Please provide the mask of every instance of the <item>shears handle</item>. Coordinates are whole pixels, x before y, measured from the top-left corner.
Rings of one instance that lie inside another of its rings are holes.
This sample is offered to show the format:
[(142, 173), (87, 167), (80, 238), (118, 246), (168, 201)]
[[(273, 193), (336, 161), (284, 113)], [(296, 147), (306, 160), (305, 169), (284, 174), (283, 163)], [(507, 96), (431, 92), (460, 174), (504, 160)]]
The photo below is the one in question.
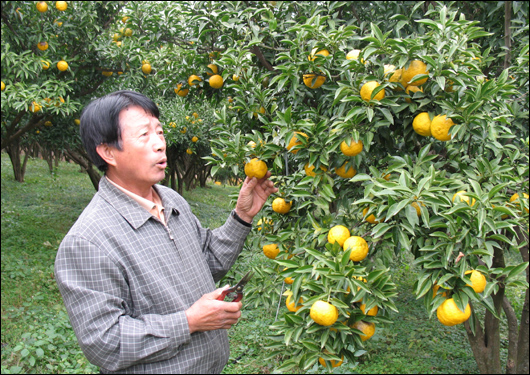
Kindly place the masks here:
[(235, 292), (234, 289), (236, 288), (229, 288), (224, 290), (223, 290), (221, 294), (217, 299), (217, 300), (224, 301), (226, 297), (232, 295), (230, 294), (235, 294), (235, 298), (230, 302), (238, 302), (243, 298), (243, 294), (240, 292)]

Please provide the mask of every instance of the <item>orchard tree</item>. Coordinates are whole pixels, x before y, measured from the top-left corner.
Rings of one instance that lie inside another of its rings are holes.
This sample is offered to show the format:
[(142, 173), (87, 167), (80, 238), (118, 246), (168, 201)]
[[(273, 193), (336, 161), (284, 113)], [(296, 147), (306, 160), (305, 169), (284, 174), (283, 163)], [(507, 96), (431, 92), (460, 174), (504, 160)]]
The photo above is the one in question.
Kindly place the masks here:
[[(264, 255), (275, 260), (272, 270), (257, 270), (255, 302), (264, 303), (281, 288), (268, 282), (274, 271), (290, 286), (285, 294), (288, 311), (273, 326), (277, 336), (271, 356), (281, 355), (285, 360), (278, 370), (287, 370), (295, 365), (307, 370), (317, 362), (331, 369), (363, 353), (363, 342), (392, 320), (389, 311), (397, 311), (392, 301), (397, 292), (388, 271), (390, 260), (406, 251), (412, 253), (421, 269), (414, 291), (424, 301), (426, 312), (448, 326), (464, 324), (480, 372), (501, 372), (499, 321), (507, 319), (509, 347), (506, 373), (528, 372), (528, 7), (526, 3), (463, 5), (461, 9), (445, 3), (359, 2), (195, 2), (189, 8), (196, 48), (221, 52), (214, 62), (223, 71), (224, 89), (233, 96), (234, 104), (218, 113), (220, 137), (212, 143), (214, 172), (222, 167), (263, 173), (262, 160), (271, 171), (281, 192), (264, 211), (258, 232)], [(506, 292), (517, 286), (527, 291), (521, 317), (517, 317)], [(507, 252), (520, 252), (523, 262), (506, 265)]]
[[(85, 2), (33, 2), (3, 1), (2, 6), (2, 21), (1, 25), (2, 41), (2, 141), (1, 149), (7, 151), (12, 163), (15, 179), (23, 183), (24, 178), (20, 157), (25, 138), (30, 133), (37, 143), (38, 136), (45, 133), (47, 121), (56, 129), (61, 124), (65, 126), (58, 132), (63, 134), (53, 146), (54, 136), (45, 141), (51, 147), (46, 151), (71, 152), (77, 157), (82, 152), (79, 146), (76, 120), (84, 102), (90, 99), (90, 95), (104, 83), (106, 77), (102, 75), (102, 67), (98, 50), (98, 38), (121, 8), (120, 2), (89, 3)], [(94, 172), (87, 158), (83, 158), (89, 173)]]
[[(192, 73), (188, 71), (181, 81), (174, 73), (191, 60), (198, 61), (197, 54), (190, 43), (180, 6), (177, 2), (168, 7), (163, 3), (133, 2), (12, 2), (2, 2), (2, 149), (9, 153), (16, 181), (23, 182), (26, 158), (37, 152), (44, 156), (52, 166), (52, 160), (63, 156), (74, 161), (87, 171), (96, 190), (101, 175), (93, 166), (80, 141), (78, 129), (81, 110), (91, 100), (117, 90), (126, 89), (142, 92), (159, 104), (164, 103), (166, 114), (162, 111), (162, 118), (175, 114), (171, 109), (177, 107), (184, 112), (192, 107), (209, 118), (197, 121), (195, 132), (202, 135), (198, 144), (189, 140), (186, 148), (169, 147), (172, 155), (169, 165), (178, 166), (184, 161), (183, 167), (188, 173), (179, 172), (178, 176), (186, 179), (188, 188), (194, 186), (193, 177), (198, 175), (203, 186), (211, 168), (199, 157), (209, 154), (208, 138), (211, 133), (213, 114), (199, 109), (212, 107), (204, 99), (205, 93), (211, 97), (215, 92), (211, 86), (196, 85), (196, 90), (183, 102), (189, 91), (188, 87), (179, 89)], [(177, 23), (177, 27), (160, 30), (161, 21), (166, 24)], [(187, 148), (197, 148), (194, 156), (187, 156)], [(200, 73), (205, 75), (209, 68), (204, 64)], [(202, 55), (204, 61), (211, 61), (207, 54)], [(175, 169), (169, 169), (168, 180)], [(21, 160), (23, 150), (25, 159)]]

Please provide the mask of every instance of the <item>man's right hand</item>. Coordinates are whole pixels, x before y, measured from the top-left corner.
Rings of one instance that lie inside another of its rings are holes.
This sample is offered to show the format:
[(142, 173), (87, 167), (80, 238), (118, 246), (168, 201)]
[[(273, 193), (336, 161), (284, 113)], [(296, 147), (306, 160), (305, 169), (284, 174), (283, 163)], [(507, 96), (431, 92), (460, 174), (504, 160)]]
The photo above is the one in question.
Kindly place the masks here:
[(220, 296), (222, 291), (229, 286), (223, 288), (219, 288), (212, 292), (205, 294), (197, 301), (185, 312), (188, 322), (190, 333), (214, 330), (219, 329), (229, 329), (232, 325), (236, 324), (241, 314), (242, 302), (229, 302), (219, 301), (216, 299)]

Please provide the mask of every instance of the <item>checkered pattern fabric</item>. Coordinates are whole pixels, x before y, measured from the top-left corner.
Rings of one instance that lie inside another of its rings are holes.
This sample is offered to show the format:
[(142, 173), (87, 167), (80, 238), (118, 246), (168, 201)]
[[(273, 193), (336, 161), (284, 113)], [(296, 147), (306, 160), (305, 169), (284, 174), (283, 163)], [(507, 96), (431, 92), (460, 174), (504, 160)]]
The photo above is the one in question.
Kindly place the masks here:
[(190, 333), (185, 311), (204, 294), (211, 292), (216, 288), (215, 284), (233, 265), (250, 230), (230, 216), (222, 227), (212, 230), (202, 228), (186, 201), (174, 191), (161, 185), (155, 187), (164, 204), (167, 226), (102, 177), (98, 192), (62, 241), (55, 262), (55, 276), (79, 344), (90, 362), (100, 367), (103, 373), (220, 373), (229, 358), (228, 336), (225, 330)]

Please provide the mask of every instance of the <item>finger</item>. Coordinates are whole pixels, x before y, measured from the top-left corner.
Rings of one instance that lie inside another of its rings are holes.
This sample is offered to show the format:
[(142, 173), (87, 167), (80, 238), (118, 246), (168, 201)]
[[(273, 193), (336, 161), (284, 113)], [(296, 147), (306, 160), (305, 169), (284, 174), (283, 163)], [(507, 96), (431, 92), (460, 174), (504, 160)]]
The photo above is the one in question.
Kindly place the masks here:
[(224, 311), (230, 314), (237, 313), (239, 313), (242, 308), (242, 303), (240, 302), (231, 302), (225, 301), (224, 305), (222, 307)]
[(204, 295), (208, 299), (216, 299), (221, 296), (224, 290), (229, 288), (229, 287), (228, 283), (226, 286), (217, 289), (212, 292), (208, 293)]

